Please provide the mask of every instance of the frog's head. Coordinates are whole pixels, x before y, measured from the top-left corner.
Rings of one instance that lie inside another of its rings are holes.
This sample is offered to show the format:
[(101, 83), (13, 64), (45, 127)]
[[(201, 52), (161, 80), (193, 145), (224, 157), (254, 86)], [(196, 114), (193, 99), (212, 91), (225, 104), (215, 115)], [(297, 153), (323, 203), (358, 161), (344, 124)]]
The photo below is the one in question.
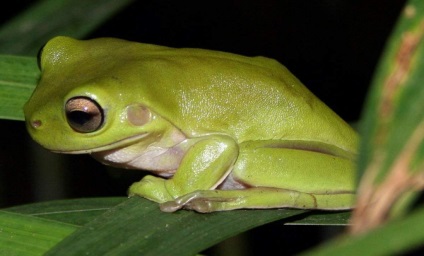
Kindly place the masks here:
[[(49, 150), (66, 153), (90, 153), (124, 146), (147, 137), (159, 136), (165, 132), (170, 124), (141, 102), (136, 102), (128, 96), (136, 92), (126, 91), (121, 78), (127, 75), (128, 71), (116, 68), (109, 51), (104, 50), (100, 47), (93, 47), (93, 41), (81, 41), (63, 37), (58, 37), (49, 41), (44, 47), (39, 57), (39, 64), (42, 75), (36, 89), (24, 109), (27, 128), (32, 138)], [(119, 41), (112, 40), (108, 46), (115, 44), (119, 47)], [(103, 63), (98, 65), (99, 60)]]

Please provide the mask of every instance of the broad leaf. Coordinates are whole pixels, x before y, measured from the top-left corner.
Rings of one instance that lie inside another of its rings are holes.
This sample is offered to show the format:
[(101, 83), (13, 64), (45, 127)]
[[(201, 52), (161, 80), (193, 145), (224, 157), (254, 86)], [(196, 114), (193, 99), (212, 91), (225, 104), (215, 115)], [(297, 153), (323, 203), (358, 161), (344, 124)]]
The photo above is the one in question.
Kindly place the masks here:
[(50, 251), (50, 255), (79, 255), (86, 254), (101, 255), (107, 253), (119, 255), (137, 254), (146, 255), (193, 255), (225, 239), (257, 226), (281, 219), (288, 221), (294, 221), (302, 219), (309, 215), (306, 211), (285, 209), (277, 210), (238, 210), (234, 211), (203, 214), (183, 210), (175, 213), (164, 213), (159, 211), (157, 204), (138, 197), (134, 197), (127, 200), (103, 214), (65, 239)]
[[(136, 197), (131, 199), (123, 198), (92, 198), (52, 201), (14, 207), (3, 210), (62, 222), (63, 224), (86, 225), (54, 248), (53, 252), (62, 255), (86, 252), (101, 254), (107, 252), (124, 253), (143, 252), (143, 254), (158, 254), (187, 255), (196, 253), (230, 237), (254, 227), (277, 220), (280, 220), (287, 224), (334, 225), (345, 225), (349, 217), (349, 212), (336, 212), (306, 211), (285, 209), (275, 210), (241, 210), (208, 214), (201, 214), (189, 211), (181, 211), (174, 213), (164, 213), (160, 211), (158, 205), (143, 198)], [(185, 238), (185, 244), (181, 247), (181, 237)]]

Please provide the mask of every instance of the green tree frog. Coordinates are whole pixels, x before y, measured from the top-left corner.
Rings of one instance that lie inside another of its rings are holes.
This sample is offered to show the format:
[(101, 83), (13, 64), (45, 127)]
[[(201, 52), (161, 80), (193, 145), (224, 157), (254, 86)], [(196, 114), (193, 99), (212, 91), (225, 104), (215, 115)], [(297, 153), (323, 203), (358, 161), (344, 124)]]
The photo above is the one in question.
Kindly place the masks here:
[(355, 197), (355, 161), (358, 137), (355, 131), (315, 96), (278, 61), (263, 57), (247, 57), (223, 52), (188, 48), (178, 49), (109, 38), (78, 40), (66, 37), (56, 37), (47, 42), (39, 54), (40, 81), (24, 109), (27, 127), (33, 139), (46, 148), (55, 152), (74, 154), (87, 153), (103, 163), (118, 167), (151, 171), (155, 175), (148, 175), (128, 188), (130, 196), (138, 195), (159, 203), (162, 211), (171, 212), (181, 209), (190, 209), (200, 212), (223, 211), (244, 208), (291, 208), (337, 210), (352, 208)]

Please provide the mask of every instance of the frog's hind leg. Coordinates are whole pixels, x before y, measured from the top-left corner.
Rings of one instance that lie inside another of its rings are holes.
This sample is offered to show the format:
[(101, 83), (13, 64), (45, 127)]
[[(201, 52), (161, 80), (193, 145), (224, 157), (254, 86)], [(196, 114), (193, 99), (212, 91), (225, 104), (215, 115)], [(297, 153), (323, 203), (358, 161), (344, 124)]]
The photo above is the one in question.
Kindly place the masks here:
[[(180, 197), (175, 200), (161, 204), (161, 210), (167, 212), (172, 212), (181, 209), (191, 209), (202, 213), (217, 211), (224, 211), (238, 209), (249, 209), (288, 208), (307, 209), (340, 210), (351, 209), (354, 201), (354, 193), (326, 194), (312, 194), (289, 190), (274, 188), (258, 188), (251, 188), (243, 190), (199, 190)], [(340, 202), (346, 203), (341, 205)]]
[(191, 209), (201, 212), (221, 211), (246, 208), (262, 209), (267, 208), (292, 208), (307, 209), (340, 210), (353, 208), (355, 196), (355, 175), (353, 161), (338, 148), (332, 148), (328, 145), (316, 145), (316, 148), (328, 149), (329, 153), (315, 151), (307, 148), (304, 142), (286, 142), (292, 144), (271, 145), (266, 141), (241, 144), (239, 154), (231, 173), (220, 187), (223, 189), (191, 191), (171, 201), (163, 203), (160, 208), (164, 211), (175, 211), (179, 209)]

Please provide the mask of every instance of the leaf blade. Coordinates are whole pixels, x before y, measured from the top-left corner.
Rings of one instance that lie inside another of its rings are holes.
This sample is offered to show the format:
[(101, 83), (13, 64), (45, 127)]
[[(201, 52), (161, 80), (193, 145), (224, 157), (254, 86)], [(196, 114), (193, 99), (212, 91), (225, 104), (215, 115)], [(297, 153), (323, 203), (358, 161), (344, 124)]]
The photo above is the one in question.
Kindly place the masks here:
[(30, 204), (17, 206), (4, 209), (5, 211), (29, 215), (70, 224), (82, 226), (86, 224), (110, 209), (121, 203), (127, 199), (126, 197), (108, 197), (104, 198), (85, 198), (75, 199), (57, 200)]
[(364, 256), (371, 255), (394, 255), (403, 254), (409, 250), (411, 250), (422, 244), (424, 237), (424, 222), (422, 221), (424, 214), (424, 206), (415, 211), (406, 218), (398, 219), (388, 223), (367, 233), (356, 236), (344, 236), (304, 254), (302, 255), (324, 256), (353, 255), (351, 256), (360, 255)]
[(47, 40), (57, 35), (65, 35), (73, 37), (80, 38), (92, 31), (107, 19), (132, 2), (134, 0), (123, 0), (119, 1), (109, 0), (92, 0), (88, 1), (82, 0), (46, 0), (38, 2), (0, 28), (0, 53), (30, 55), (35, 56), (41, 46), (45, 44)]
[(309, 211), (285, 209), (275, 210), (242, 210), (205, 214), (201, 214), (190, 211), (180, 211), (171, 214), (161, 212), (157, 204), (139, 197), (134, 197), (127, 200), (108, 211), (67, 238), (50, 251), (48, 255), (77, 255), (83, 253), (103, 254), (108, 253), (125, 255), (130, 254), (157, 255), (193, 255), (219, 242), (244, 231), (270, 222), (282, 219), (292, 222), (308, 217), (313, 218), (314, 213)]
[(4, 211), (0, 211), (0, 255), (41, 255), (67, 236), (76, 230), (76, 226), (48, 220)]
[(37, 67), (35, 58), (16, 56), (0, 55), (0, 118), (14, 120), (24, 120), (23, 107), (26, 101), (27, 101), (36, 85), (39, 75), (39, 71)]

